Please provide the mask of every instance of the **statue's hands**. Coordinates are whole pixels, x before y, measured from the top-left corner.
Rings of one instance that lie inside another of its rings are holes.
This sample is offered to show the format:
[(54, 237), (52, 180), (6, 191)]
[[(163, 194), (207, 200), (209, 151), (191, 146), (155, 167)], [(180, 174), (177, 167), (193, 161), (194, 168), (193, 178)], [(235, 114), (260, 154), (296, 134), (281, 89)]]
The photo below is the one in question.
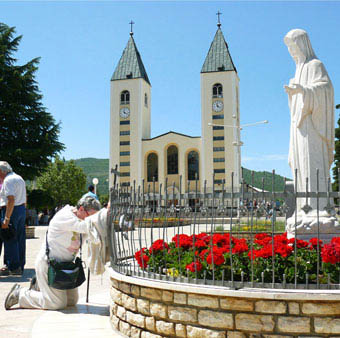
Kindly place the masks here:
[(285, 85), (284, 88), (287, 94), (291, 96), (299, 93), (303, 93), (303, 91), (304, 91), (302, 86), (298, 84), (294, 83), (290, 83), (289, 85)]

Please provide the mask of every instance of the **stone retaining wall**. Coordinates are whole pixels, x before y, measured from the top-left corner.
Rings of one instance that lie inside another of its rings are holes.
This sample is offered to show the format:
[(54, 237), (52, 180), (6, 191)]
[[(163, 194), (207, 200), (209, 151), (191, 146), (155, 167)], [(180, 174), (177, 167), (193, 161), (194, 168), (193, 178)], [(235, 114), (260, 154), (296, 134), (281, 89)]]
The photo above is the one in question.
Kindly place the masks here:
[(148, 338), (161, 337), (219, 338), (226, 337), (232, 338), (261, 337), (268, 338), (299, 337), (340, 337), (340, 302), (339, 297), (333, 297), (338, 300), (317, 301), (313, 300), (308, 300), (308, 296), (304, 297), (283, 297), (279, 300), (270, 300), (261, 298), (261, 292), (254, 292), (256, 297), (232, 297), (205, 295), (181, 291), (179, 286), (176, 290), (167, 288), (167, 284), (163, 283), (163, 289), (138, 285), (130, 282), (126, 283), (111, 276), (111, 296), (110, 317), (113, 326), (128, 337)]

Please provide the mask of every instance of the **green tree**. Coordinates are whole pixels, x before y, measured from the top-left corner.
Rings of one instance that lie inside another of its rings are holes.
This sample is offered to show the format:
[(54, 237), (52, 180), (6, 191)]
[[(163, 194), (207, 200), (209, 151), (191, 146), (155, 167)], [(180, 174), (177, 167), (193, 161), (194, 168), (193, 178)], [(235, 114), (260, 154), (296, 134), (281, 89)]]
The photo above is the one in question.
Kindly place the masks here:
[[(334, 158), (333, 177), (334, 180), (333, 185), (333, 191), (338, 191), (339, 189), (339, 175), (338, 170), (340, 167), (340, 117), (338, 120), (338, 126), (339, 127), (335, 128), (335, 149)], [(336, 104), (336, 109), (340, 109), (340, 104), (338, 104), (337, 106)]]
[(23, 65), (17, 65), (17, 60), (12, 56), (17, 50), (22, 36), (14, 37), (15, 29), (0, 22), (0, 136), (0, 159), (8, 161), (16, 172), (24, 177), (24, 179), (33, 179), (45, 169), (54, 156), (64, 149), (64, 145), (58, 141), (60, 129), (60, 124), (56, 124), (54, 119), (51, 114), (46, 111), (41, 102), (42, 98), (35, 78), (35, 74), (38, 69), (39, 58), (35, 58)]
[(73, 160), (66, 162), (56, 158), (54, 163), (50, 163), (46, 171), (41, 176), (37, 178), (37, 188), (46, 192), (54, 200), (54, 206), (58, 206), (68, 204), (75, 205), (79, 199), (85, 192), (86, 176), (81, 168), (76, 166)]
[(29, 190), (27, 194), (27, 200), (28, 208), (37, 210), (48, 209), (52, 208), (54, 206), (54, 202), (50, 195), (45, 191), (40, 189), (35, 189), (33, 190)]

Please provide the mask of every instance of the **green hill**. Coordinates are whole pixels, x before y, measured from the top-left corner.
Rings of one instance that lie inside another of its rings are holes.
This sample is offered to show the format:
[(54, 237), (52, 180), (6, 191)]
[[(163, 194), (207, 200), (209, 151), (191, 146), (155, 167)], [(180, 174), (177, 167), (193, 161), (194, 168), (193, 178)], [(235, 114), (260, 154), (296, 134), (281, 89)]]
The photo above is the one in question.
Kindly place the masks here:
[[(81, 167), (84, 171), (87, 176), (87, 185), (89, 185), (94, 177), (98, 178), (99, 182), (97, 187), (97, 191), (99, 195), (104, 195), (108, 194), (109, 159), (83, 158), (74, 160), (77, 166)], [(255, 187), (262, 189), (262, 178), (264, 178), (264, 190), (272, 191), (272, 173), (265, 171), (258, 172), (254, 171), (254, 177), (253, 182)], [(275, 191), (283, 191), (285, 178), (279, 175), (275, 175)], [(243, 168), (243, 178), (247, 184), (251, 184), (252, 181), (251, 176), (251, 170)]]

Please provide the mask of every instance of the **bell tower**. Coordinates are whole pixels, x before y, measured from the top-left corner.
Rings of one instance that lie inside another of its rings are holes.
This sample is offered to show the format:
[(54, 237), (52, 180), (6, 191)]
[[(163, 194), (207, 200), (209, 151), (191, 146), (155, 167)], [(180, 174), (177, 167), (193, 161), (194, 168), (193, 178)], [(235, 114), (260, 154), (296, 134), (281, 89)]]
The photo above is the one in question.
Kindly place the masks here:
[[(117, 182), (127, 187), (133, 184), (134, 179), (137, 185), (142, 184), (143, 168), (140, 164), (144, 162), (142, 150), (142, 139), (146, 138), (150, 138), (151, 128), (151, 85), (138, 50), (133, 37), (133, 33), (132, 29), (133, 21), (130, 21), (131, 27), (130, 37), (111, 79), (111, 83), (110, 130), (110, 169), (118, 165), (119, 176)], [(113, 178), (110, 174), (110, 188), (113, 184)]]
[[(234, 188), (239, 187), (241, 166), (240, 157), (240, 135), (239, 88), (239, 78), (221, 29), (221, 24), (219, 18), (220, 12), (218, 12), (218, 28), (215, 35), (201, 70), (201, 104), (202, 138), (202, 175), (203, 180), (207, 180), (207, 187), (215, 186), (215, 190), (221, 190), (223, 181), (225, 179), (225, 188), (231, 187), (231, 179), (232, 171), (234, 174)], [(213, 183), (213, 174), (215, 174), (215, 180)]]

